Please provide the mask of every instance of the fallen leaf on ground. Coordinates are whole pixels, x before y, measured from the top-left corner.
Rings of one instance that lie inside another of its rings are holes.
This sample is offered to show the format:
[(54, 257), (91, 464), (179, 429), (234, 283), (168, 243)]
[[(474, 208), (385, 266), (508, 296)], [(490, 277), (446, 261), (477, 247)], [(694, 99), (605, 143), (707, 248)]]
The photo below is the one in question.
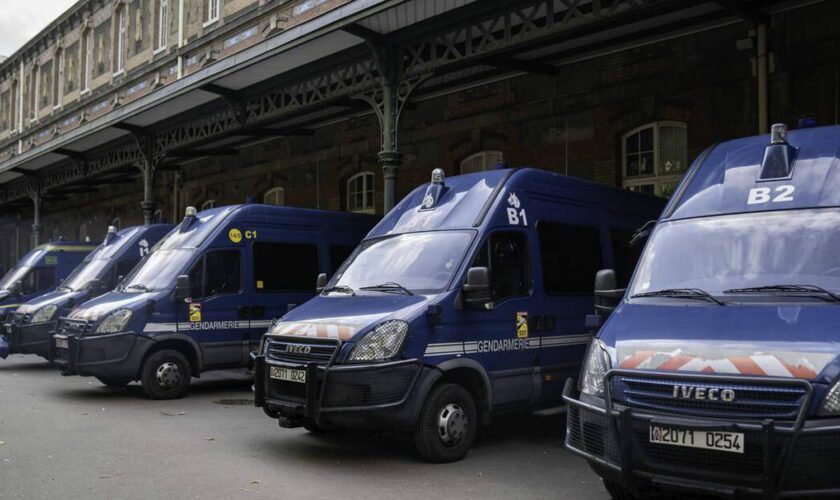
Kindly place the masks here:
[(211, 437), (206, 437), (205, 440), (208, 441), (215, 441), (215, 438)]
[(184, 411), (180, 411), (176, 413), (173, 413), (164, 411), (160, 411), (161, 416), (162, 415), (169, 416), (177, 416), (184, 415), (187, 413)]
[(107, 475), (99, 476), (99, 479), (104, 479), (116, 477), (121, 475), (121, 473), (114, 473)]
[(0, 446), (2, 446), (6, 444), (6, 442), (4, 441), (0, 441)]

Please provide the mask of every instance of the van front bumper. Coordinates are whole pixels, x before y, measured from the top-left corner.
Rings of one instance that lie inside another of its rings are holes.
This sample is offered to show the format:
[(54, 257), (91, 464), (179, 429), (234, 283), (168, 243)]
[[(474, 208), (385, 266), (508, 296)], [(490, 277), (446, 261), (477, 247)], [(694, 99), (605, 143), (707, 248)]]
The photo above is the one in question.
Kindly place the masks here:
[[(312, 362), (302, 364), (268, 361), (261, 355), (254, 355), (255, 377), (255, 405), (263, 408), (268, 415), (292, 423), (309, 420), (323, 427), (351, 428), (362, 430), (408, 430), (414, 427), (424, 392), (431, 381), (435, 379), (433, 368), (425, 367), (416, 359), (382, 363), (351, 365), (329, 365)], [(271, 367), (307, 370), (306, 383), (288, 382), (271, 377)]]
[[(568, 380), (564, 389), (564, 399), (568, 406), (566, 448), (585, 458), (602, 477), (623, 485), (638, 495), (654, 492), (704, 493), (724, 496), (765, 498), (840, 497), (840, 477), (836, 473), (840, 465), (840, 419), (805, 420), (806, 403), (797, 421), (733, 421), (671, 415), (621, 406), (604, 399), (579, 394), (573, 380)], [(650, 428), (651, 424), (694, 430), (744, 432), (744, 454), (650, 443)]]
[(91, 336), (82, 336), (57, 334), (53, 336), (53, 362), (59, 366), (63, 375), (94, 376), (108, 378), (123, 378), (133, 380), (138, 377), (145, 352), (154, 344), (154, 340), (138, 335), (133, 332), (120, 332), (122, 333)]
[(57, 321), (44, 322), (31, 324), (6, 324), (6, 329), (10, 353), (36, 354), (50, 361), (51, 350), (50, 348)]

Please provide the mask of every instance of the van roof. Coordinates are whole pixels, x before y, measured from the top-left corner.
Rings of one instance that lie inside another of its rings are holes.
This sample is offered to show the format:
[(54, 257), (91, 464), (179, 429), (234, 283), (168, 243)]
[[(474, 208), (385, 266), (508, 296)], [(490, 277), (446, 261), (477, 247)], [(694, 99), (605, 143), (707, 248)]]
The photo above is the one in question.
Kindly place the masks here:
[(56, 241), (42, 244), (32, 249), (32, 251), (38, 251), (51, 252), (55, 251), (74, 252), (90, 252), (98, 246), (90, 242), (74, 241)]
[(110, 241), (106, 235), (105, 241), (97, 247), (96, 251), (91, 253), (86, 260), (101, 259), (109, 259), (115, 256), (125, 247), (138, 238), (148, 234), (164, 234), (175, 226), (171, 224), (162, 223), (158, 224), (131, 226), (123, 229), (116, 233), (116, 237)]
[(432, 210), (423, 208), (424, 199), (431, 182), (421, 185), (404, 198), (371, 232), (369, 236), (373, 237), (399, 233), (437, 230), (477, 228), (488, 220), (487, 214), (497, 207), (506, 191), (515, 190), (538, 196), (568, 201), (578, 204), (597, 205), (607, 210), (615, 210), (644, 217), (659, 212), (663, 205), (663, 200), (652, 196), (644, 195), (586, 180), (534, 168), (525, 167), (513, 169), (500, 169), (449, 177), (444, 180), (445, 189), (437, 200)]
[(663, 213), (663, 220), (762, 211), (840, 206), (840, 164), (837, 159), (840, 148), (840, 125), (788, 131), (786, 137), (791, 149), (791, 174), (782, 178), (761, 179), (762, 164), (771, 139), (769, 134), (736, 139), (712, 146), (697, 158)]
[(326, 210), (300, 208), (251, 203), (245, 204), (224, 206), (197, 212), (196, 219), (187, 231), (180, 231), (181, 223), (169, 235), (161, 248), (175, 248), (198, 247), (219, 227), (235, 218), (243, 231), (249, 228), (244, 224), (278, 224), (308, 228), (317, 227), (344, 231), (362, 226), (366, 229), (372, 226), (379, 216)]

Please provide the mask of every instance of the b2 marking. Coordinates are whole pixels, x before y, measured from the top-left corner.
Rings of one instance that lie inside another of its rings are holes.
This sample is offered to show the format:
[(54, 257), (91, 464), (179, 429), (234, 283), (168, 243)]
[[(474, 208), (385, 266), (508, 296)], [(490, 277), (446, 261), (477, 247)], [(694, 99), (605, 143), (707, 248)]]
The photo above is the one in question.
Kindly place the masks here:
[[(794, 201), (793, 194), (795, 190), (795, 186), (791, 185), (782, 185), (773, 189), (766, 187), (752, 188), (749, 192), (747, 205), (762, 204), (770, 202), (775, 203), (786, 202), (790, 202)], [(775, 197), (770, 194), (775, 192)]]

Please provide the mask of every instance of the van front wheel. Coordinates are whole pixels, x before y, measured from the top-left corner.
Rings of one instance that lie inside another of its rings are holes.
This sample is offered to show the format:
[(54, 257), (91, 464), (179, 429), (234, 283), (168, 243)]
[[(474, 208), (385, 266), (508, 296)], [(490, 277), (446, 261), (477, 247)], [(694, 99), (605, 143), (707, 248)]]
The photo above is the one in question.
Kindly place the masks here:
[(457, 384), (445, 383), (434, 388), (429, 395), (421, 411), (420, 418), (414, 431), (415, 446), (421, 457), (428, 461), (442, 463), (456, 461), (464, 457), (474, 442), (476, 434), (478, 421), (475, 401), (469, 391)]
[(150, 399), (174, 399), (182, 397), (190, 387), (191, 371), (190, 364), (183, 354), (175, 350), (166, 349), (155, 352), (144, 361), (141, 371), (141, 380), (144, 391)]

